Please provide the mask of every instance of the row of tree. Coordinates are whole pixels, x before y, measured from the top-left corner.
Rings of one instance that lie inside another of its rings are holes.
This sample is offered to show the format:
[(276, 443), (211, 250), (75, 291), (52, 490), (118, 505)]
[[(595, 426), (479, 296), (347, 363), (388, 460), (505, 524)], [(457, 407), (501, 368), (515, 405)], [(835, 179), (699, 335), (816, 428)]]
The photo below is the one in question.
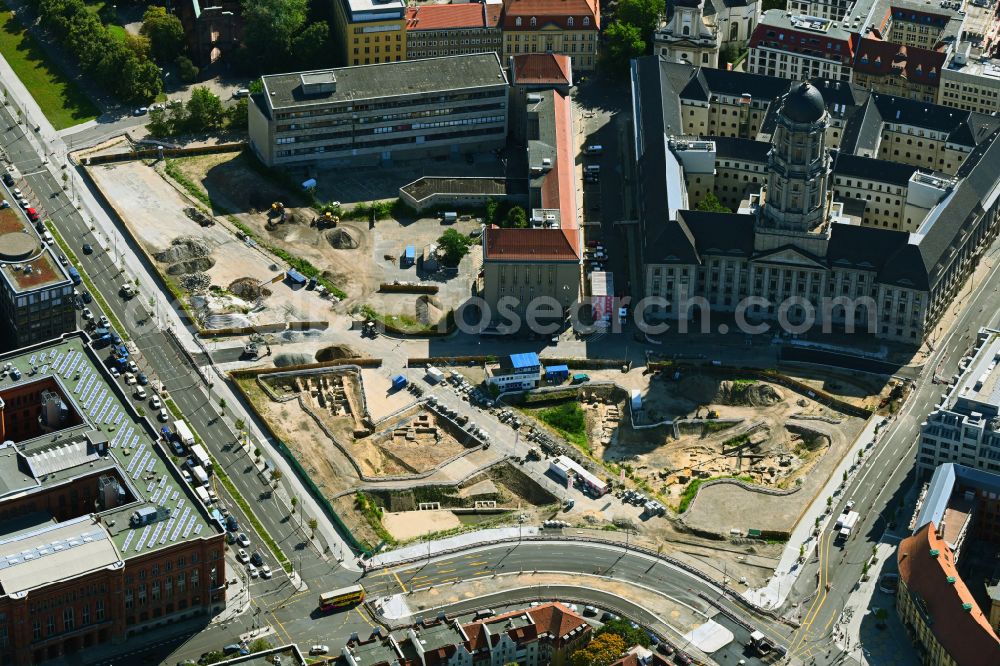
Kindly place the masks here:
[(159, 69), (152, 60), (150, 40), (146, 37), (111, 32), (95, 12), (91, 11), (82, 0), (37, 0), (37, 9), (43, 26), (53, 34), (77, 60), (82, 70), (92, 76), (94, 80), (121, 100), (130, 103), (142, 103), (153, 99), (162, 92), (163, 87)]
[(231, 60), (237, 68), (249, 75), (330, 67), (336, 65), (338, 52), (329, 27), (334, 24), (333, 3), (321, 0), (243, 0), (243, 15), (245, 25), (243, 43), (232, 56)]
[(147, 126), (152, 136), (161, 137), (209, 133), (224, 129), (237, 130), (246, 130), (247, 122), (247, 99), (242, 99), (228, 108), (224, 107), (220, 98), (205, 87), (195, 87), (186, 104), (176, 101), (169, 104), (166, 109), (158, 109), (150, 112), (150, 120)]

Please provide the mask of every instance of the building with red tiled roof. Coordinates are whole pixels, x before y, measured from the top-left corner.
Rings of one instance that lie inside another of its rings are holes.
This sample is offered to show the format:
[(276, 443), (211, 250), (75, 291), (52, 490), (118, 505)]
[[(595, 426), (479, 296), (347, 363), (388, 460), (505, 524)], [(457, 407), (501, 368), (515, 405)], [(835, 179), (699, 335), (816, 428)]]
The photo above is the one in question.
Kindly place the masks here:
[(504, 56), (508, 57), (526, 53), (555, 53), (570, 56), (575, 71), (590, 71), (596, 68), (600, 25), (600, 10), (598, 0), (504, 0), (504, 13), (502, 21)]
[(934, 103), (938, 97), (941, 73), (947, 56), (945, 51), (938, 51), (912, 46), (906, 46), (870, 37), (862, 37), (856, 47), (853, 75), (853, 82), (863, 88), (877, 92)]
[(471, 2), (464, 4), (429, 4), (407, 7), (405, 24), (407, 47), (407, 60), (472, 53), (494, 52), (500, 55), (502, 51), (501, 31), (499, 26), (502, 7), (500, 3)]
[(494, 325), (502, 302), (523, 321), (532, 304), (548, 303), (538, 318), (560, 321), (579, 298), (581, 285), (581, 243), (577, 204), (575, 150), (571, 103), (568, 97), (555, 89), (524, 94), (517, 113), (517, 125), (512, 134), (526, 140), (528, 168), (528, 226), (524, 228), (488, 228), (483, 236), (484, 286), (482, 295), (492, 310)]
[(955, 557), (933, 522), (929, 522), (911, 536), (903, 540), (898, 547), (899, 589), (897, 595), (897, 610), (903, 623), (919, 644), (923, 663), (932, 666), (994, 666), (1000, 663), (1000, 640), (957, 571)]
[(511, 85), (525, 90), (544, 89), (555, 89), (567, 95), (572, 85), (572, 62), (569, 56), (547, 53), (533, 53), (512, 56), (509, 61)]

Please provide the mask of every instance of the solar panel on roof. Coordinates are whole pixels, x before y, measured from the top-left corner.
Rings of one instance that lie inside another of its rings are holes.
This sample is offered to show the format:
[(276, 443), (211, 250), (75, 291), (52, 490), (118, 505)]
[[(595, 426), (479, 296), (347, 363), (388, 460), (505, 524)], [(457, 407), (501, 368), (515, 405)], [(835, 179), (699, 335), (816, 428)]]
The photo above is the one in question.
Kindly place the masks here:
[(48, 365), (44, 365), (39, 371), (40, 374), (46, 374), (48, 370), (49, 366)]
[(198, 523), (195, 528), (194, 530), (194, 534), (197, 535), (202, 531), (203, 525), (200, 523)]
[(114, 422), (116, 426), (117, 425), (121, 422), (124, 417), (124, 412), (119, 412), (116, 417)]
[[(175, 491), (171, 497), (171, 501), (175, 501), (177, 500), (179, 496), (179, 492)], [(178, 508), (180, 508), (180, 504), (178, 504)]]
[(158, 486), (159, 488), (163, 488), (166, 482), (167, 477), (166, 476), (162, 476), (159, 481)]
[[(131, 448), (135, 448), (139, 440), (139, 435), (136, 435), (132, 437), (130, 445)], [(133, 432), (130, 428), (129, 433)]]
[[(170, 496), (172, 490), (172, 486), (167, 486), (163, 491), (159, 502), (159, 506), (164, 506), (168, 500)], [(176, 493), (173, 494), (176, 496)]]
[(161, 493), (161, 489), (155, 489), (149, 499), (150, 501), (151, 502), (156, 503), (159, 498)]
[(151, 536), (148, 542), (147, 549), (151, 549), (155, 547), (158, 538), (164, 526), (165, 525), (161, 522), (157, 523), (156, 527)]
[(171, 535), (170, 540), (171, 542), (175, 542), (180, 533), (185, 521), (190, 513), (190, 506), (184, 510), (184, 511), (177, 523)]
[(33, 364), (34, 366), (36, 361), (37, 355), (32, 355), (29, 360), (29, 364), (33, 366)]
[(152, 491), (155, 486), (155, 482), (151, 481), (147, 486), (146, 491), (148, 493)]
[(130, 528), (127, 535), (123, 545), (122, 552), (126, 552), (129, 546), (135, 535), (135, 530)]
[(177, 505), (177, 509), (181, 509), (184, 505), (185, 503), (185, 499), (183, 498), (181, 499), (180, 499)]
[(196, 520), (194, 516), (191, 516), (188, 521), (187, 525), (183, 533), (183, 538), (187, 539), (190, 535), (194, 525), (195, 521)]
[(171, 517), (167, 522), (165, 528), (159, 541), (161, 545), (165, 543), (172, 528), (175, 522), (175, 517)]
[(114, 416), (115, 416), (119, 409), (117, 404), (114, 404), (104, 420), (104, 425), (109, 425), (112, 421)]
[(148, 463), (146, 467), (146, 473), (150, 472), (154, 469), (156, 460), (156, 456), (151, 456), (151, 458)]
[(137, 543), (135, 548), (135, 552), (140, 552), (142, 549), (146, 541), (151, 530), (151, 525), (146, 525), (143, 530)]
[(88, 380), (91, 371), (89, 367), (84, 367), (83, 371), (80, 378), (77, 382), (73, 390), (74, 393), (79, 395), (82, 387), (84, 383)]

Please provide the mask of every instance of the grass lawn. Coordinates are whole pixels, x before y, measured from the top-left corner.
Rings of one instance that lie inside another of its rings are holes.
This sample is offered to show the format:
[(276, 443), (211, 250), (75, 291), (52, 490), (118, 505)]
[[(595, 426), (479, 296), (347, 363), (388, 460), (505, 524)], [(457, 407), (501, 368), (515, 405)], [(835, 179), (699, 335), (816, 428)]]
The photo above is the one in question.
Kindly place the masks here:
[(11, 13), (6, 5), (0, 4), (4, 11), (0, 23), (0, 52), (32, 95), (44, 114), (57, 130), (94, 119), (99, 115), (99, 111), (78, 86), (60, 71)]
[(586, 423), (584, 413), (577, 402), (567, 402), (555, 407), (538, 410), (537, 417), (556, 431), (571, 443), (590, 455), (591, 450), (586, 432)]

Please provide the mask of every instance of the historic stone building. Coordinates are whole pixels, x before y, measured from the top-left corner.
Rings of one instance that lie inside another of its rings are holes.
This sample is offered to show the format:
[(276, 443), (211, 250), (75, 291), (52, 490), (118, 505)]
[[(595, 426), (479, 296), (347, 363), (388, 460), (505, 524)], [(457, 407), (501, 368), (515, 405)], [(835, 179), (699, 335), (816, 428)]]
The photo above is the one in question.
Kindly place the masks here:
[[(883, 339), (916, 344), (928, 334), (996, 231), (1000, 188), (1000, 119), (857, 89), (837, 81), (794, 82), (766, 77), (750, 90), (769, 99), (752, 134), (749, 122), (737, 122), (737, 130), (724, 138), (702, 130), (688, 98), (709, 79), (739, 78), (738, 86), (747, 85), (746, 74), (700, 71), (653, 56), (637, 61), (632, 71), (636, 198), (643, 242), (641, 296), (664, 299), (647, 311), (647, 318), (670, 320), (698, 318), (706, 308), (716, 315), (744, 317), (750, 323), (781, 321), (794, 327), (808, 323), (841, 331), (853, 321), (856, 330), (870, 330)], [(710, 191), (737, 213), (698, 211), (696, 206)], [(711, 92), (700, 107), (707, 115), (722, 96)], [(831, 140), (833, 122), (839, 125), (836, 145)], [(716, 79), (711, 87), (722, 91), (726, 84)]]
[(718, 66), (718, 59), (720, 44), (715, 28), (707, 25), (704, 19), (703, 14), (705, 0), (677, 0), (669, 6), (670, 11), (665, 22), (654, 34), (654, 53), (673, 61), (714, 68)]

